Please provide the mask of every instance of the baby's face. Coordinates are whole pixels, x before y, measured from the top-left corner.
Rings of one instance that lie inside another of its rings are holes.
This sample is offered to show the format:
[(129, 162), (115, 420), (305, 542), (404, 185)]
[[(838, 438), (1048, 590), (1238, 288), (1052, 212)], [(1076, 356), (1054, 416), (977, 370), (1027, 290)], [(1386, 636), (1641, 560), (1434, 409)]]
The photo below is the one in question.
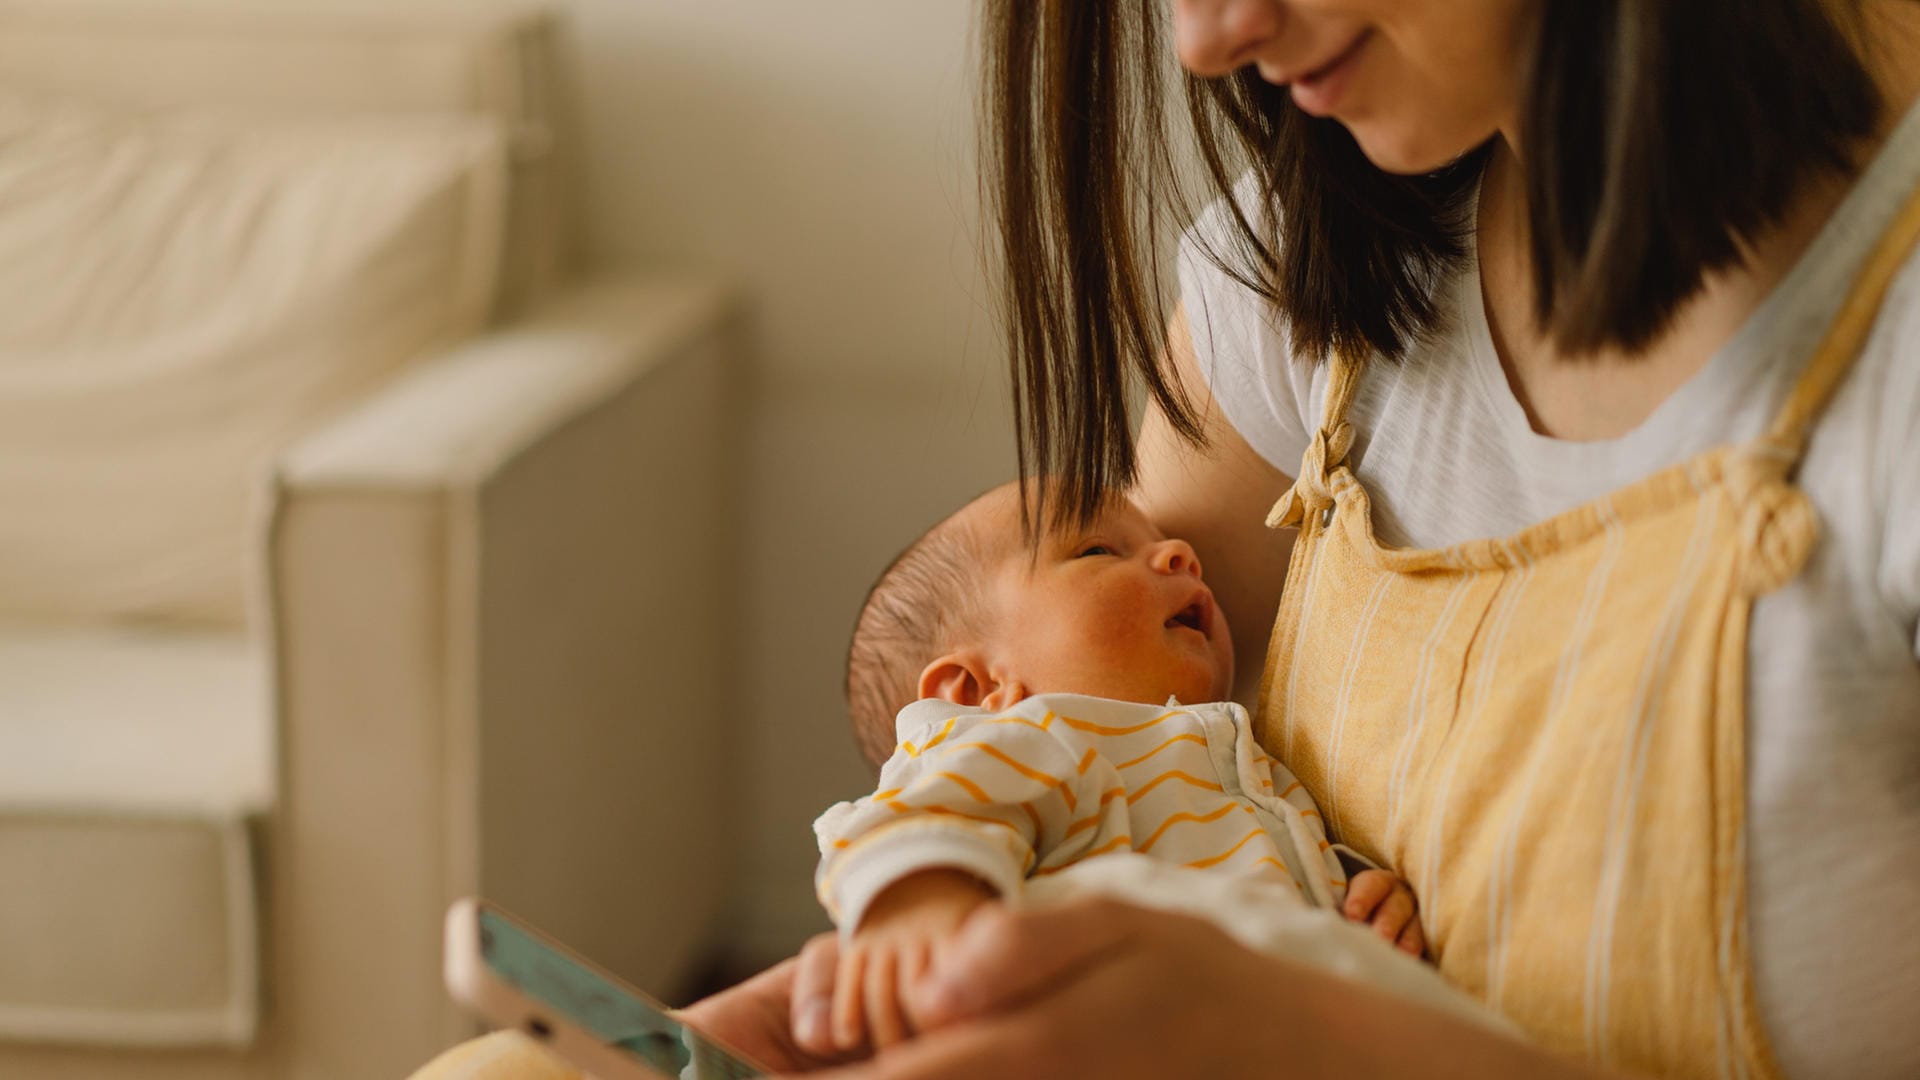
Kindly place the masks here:
[[(1018, 541), (1008, 544), (989, 575), (989, 649), (1000, 656), (1029, 693), (1076, 693), (1157, 705), (1173, 696), (1187, 704), (1228, 699), (1233, 681), (1233, 650), (1227, 624), (1202, 578), (1200, 562), (1187, 542), (1165, 537), (1130, 500), (1117, 500), (1087, 527), (1047, 534), (1034, 558)], [(1018, 501), (1009, 493), (1007, 498), (983, 500), (981, 511), (995, 516), (981, 525), (999, 536), (1018, 536)]]

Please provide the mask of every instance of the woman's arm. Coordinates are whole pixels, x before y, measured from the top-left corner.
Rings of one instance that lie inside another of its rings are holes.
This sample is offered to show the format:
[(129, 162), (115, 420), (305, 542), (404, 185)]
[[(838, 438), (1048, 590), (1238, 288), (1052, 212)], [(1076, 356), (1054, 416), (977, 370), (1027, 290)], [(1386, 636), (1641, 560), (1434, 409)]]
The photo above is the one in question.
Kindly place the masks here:
[(1542, 1080), (1596, 1080), (1609, 1074), (1363, 986), (1247, 950), (1206, 921), (1099, 899), (1029, 911), (982, 907), (961, 931), (913, 1004), (921, 1036), (854, 1068), (831, 1072), (832, 1080), (1013, 1080), (1081, 1076), (1134, 1080), (1203, 1076), (1213, 1080), (1277, 1080), (1284, 1077), (1468, 1078), (1521, 1075)]
[(1206, 447), (1194, 448), (1180, 439), (1157, 408), (1149, 407), (1138, 440), (1138, 471), (1134, 497), (1153, 522), (1169, 535), (1186, 539), (1200, 556), (1204, 576), (1229, 620), (1236, 646), (1235, 700), (1251, 707), (1258, 690), (1267, 643), (1291, 552), (1294, 532), (1267, 529), (1264, 517), (1293, 481), (1269, 463), (1242, 438), (1218, 408), (1198, 370), (1184, 308), (1177, 309), (1169, 327), (1167, 364), (1193, 405), (1207, 439)]

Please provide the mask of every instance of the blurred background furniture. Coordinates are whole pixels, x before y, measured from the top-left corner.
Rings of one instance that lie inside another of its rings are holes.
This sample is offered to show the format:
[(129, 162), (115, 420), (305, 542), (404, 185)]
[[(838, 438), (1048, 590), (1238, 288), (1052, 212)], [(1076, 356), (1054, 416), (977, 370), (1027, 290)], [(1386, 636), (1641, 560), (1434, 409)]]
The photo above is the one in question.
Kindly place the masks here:
[(551, 14), (529, 6), (0, 0), (0, 881), (0, 1075), (44, 1077), (398, 1077), (472, 1030), (439, 986), (439, 918), (452, 897), (483, 892), (645, 985), (673, 994), (716, 946), (736, 825), (725, 777), (738, 675), (724, 649), (733, 612), (737, 314), (727, 290), (696, 277), (584, 267)]

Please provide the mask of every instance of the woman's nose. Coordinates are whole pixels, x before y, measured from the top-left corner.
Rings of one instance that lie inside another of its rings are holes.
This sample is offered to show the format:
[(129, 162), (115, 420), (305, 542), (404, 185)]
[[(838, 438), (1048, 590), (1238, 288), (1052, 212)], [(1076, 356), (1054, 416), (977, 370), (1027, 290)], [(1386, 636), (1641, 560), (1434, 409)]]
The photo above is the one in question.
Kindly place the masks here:
[(1161, 541), (1155, 546), (1151, 559), (1152, 566), (1159, 572), (1169, 574), (1189, 573), (1196, 577), (1202, 576), (1201, 565), (1196, 553), (1186, 541), (1175, 538)]
[(1174, 19), (1175, 50), (1181, 64), (1196, 76), (1213, 77), (1229, 74), (1254, 59), (1261, 46), (1280, 31), (1285, 17), (1282, 0), (1175, 0)]

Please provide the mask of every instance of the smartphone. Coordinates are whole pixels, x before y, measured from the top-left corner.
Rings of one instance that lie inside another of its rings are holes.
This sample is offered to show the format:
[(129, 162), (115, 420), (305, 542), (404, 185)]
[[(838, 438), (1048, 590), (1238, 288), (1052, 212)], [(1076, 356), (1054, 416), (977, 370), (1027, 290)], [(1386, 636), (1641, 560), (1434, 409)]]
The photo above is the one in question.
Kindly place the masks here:
[(667, 1008), (490, 903), (472, 898), (458, 901), (448, 910), (445, 931), (445, 979), (451, 995), (495, 1025), (520, 1029), (598, 1080), (737, 1080), (768, 1073), (743, 1055), (679, 1022)]

